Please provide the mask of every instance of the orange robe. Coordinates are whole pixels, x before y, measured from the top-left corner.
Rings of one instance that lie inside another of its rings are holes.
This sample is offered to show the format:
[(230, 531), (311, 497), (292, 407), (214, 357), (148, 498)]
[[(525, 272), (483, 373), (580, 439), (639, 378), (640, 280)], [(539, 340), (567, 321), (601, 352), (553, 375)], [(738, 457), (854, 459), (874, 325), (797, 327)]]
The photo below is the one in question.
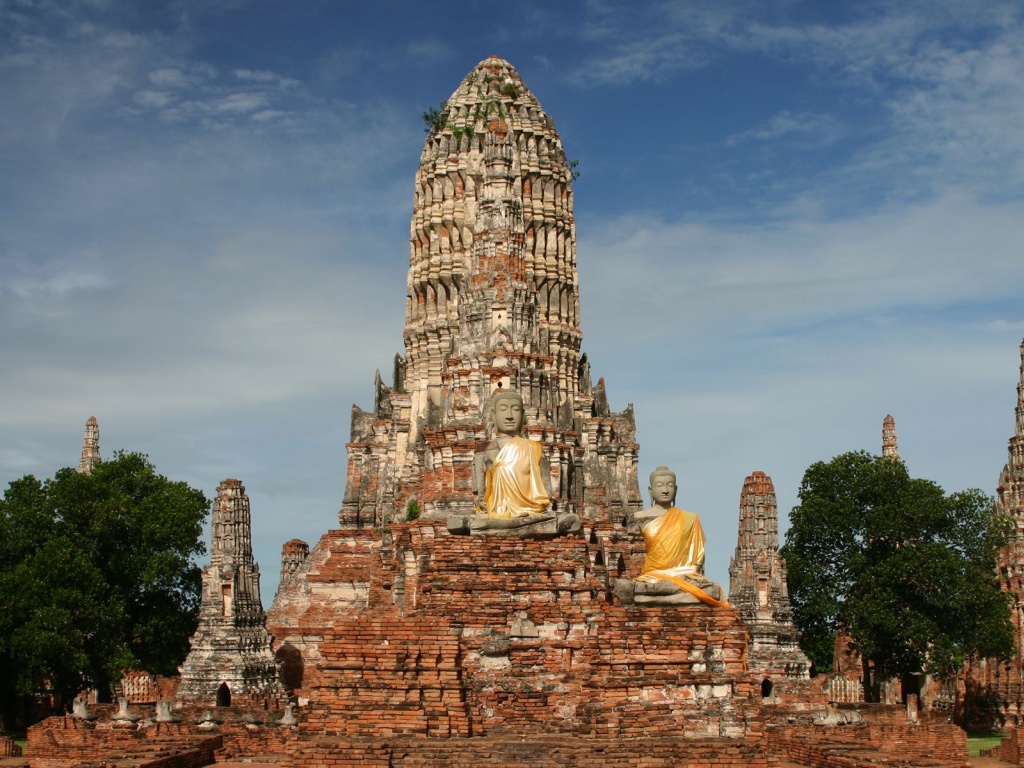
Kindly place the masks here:
[(546, 512), (550, 501), (541, 477), (540, 462), (542, 451), (540, 443), (522, 437), (514, 436), (500, 449), (491, 467), (486, 471), (485, 498), (485, 511), (488, 516), (494, 518), (511, 518)]
[(704, 602), (713, 606), (726, 607), (728, 603), (714, 599), (687, 578), (693, 575), (700, 575), (705, 561), (705, 535), (697, 515), (673, 506), (662, 515), (648, 522), (642, 529), (646, 550), (646, 556), (642, 572), (637, 581), (652, 583), (665, 580), (670, 582)]

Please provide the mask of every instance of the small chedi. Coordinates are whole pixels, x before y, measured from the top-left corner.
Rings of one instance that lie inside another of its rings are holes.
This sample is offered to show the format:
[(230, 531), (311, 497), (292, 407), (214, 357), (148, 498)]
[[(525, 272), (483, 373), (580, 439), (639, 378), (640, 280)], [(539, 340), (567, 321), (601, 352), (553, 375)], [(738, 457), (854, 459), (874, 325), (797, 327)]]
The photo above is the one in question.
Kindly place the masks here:
[(640, 574), (635, 580), (617, 580), (615, 592), (625, 604), (674, 605), (698, 601), (712, 606), (727, 607), (728, 603), (721, 600), (721, 587), (703, 577), (706, 537), (697, 514), (676, 507), (677, 477), (670, 469), (661, 465), (651, 473), (649, 490), (653, 506), (633, 515), (632, 524), (641, 530), (645, 548), (644, 564)]
[(265, 617), (259, 591), (259, 568), (252, 556), (250, 503), (243, 484), (237, 479), (225, 479), (219, 487), (213, 505), (211, 525), (211, 563), (203, 570), (199, 625), (191, 641), (191, 651), (180, 668), (181, 680), (175, 697), (180, 701), (222, 706), (241, 701), (251, 703), (283, 698), (283, 690), (279, 682), (278, 665), (271, 649), (271, 639), (265, 627)]
[(738, 611), (748, 630), (750, 641), (748, 649), (748, 668), (761, 678), (761, 690), (763, 698), (803, 708), (821, 702), (810, 696), (809, 676), (810, 662), (799, 646), (800, 634), (793, 624), (793, 616), (789, 596), (785, 561), (778, 553), (778, 513), (774, 486), (770, 477), (761, 471), (755, 471), (745, 479), (740, 498), (740, 514), (737, 546), (729, 567), (730, 580), (729, 602)]

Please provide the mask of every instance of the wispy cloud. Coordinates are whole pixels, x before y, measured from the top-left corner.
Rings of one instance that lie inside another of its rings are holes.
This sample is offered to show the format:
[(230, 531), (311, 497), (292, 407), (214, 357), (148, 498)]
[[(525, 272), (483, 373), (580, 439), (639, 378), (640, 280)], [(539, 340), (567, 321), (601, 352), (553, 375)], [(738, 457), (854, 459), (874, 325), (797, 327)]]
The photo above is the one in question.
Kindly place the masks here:
[(799, 142), (804, 146), (826, 146), (835, 142), (845, 134), (844, 128), (834, 116), (816, 113), (794, 113), (786, 110), (775, 115), (760, 126), (727, 137), (724, 143), (728, 146), (734, 146), (748, 142), (768, 142), (786, 138)]
[(447, 59), (455, 55), (456, 51), (449, 45), (439, 40), (433, 39), (424, 39), (409, 44), (406, 50), (408, 55), (414, 59), (433, 60), (442, 60)]

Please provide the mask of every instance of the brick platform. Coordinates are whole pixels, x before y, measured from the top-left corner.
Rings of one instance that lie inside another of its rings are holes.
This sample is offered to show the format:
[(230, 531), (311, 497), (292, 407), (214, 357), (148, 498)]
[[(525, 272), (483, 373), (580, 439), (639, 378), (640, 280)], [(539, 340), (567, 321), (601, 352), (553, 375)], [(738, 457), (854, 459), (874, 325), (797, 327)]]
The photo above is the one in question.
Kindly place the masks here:
[(294, 678), (302, 677), (295, 693), (309, 708), (302, 732), (312, 736), (387, 737), (406, 735), (448, 737), (561, 734), (602, 739), (632, 739), (667, 733), (690, 739), (756, 739), (760, 733), (759, 691), (746, 669), (747, 632), (735, 611), (698, 605), (670, 608), (626, 608), (613, 601), (608, 590), (608, 561), (617, 542), (592, 529), (586, 537), (541, 540), (451, 536), (439, 521), (418, 521), (375, 534), (361, 529), (328, 532), (270, 610), (268, 626)]

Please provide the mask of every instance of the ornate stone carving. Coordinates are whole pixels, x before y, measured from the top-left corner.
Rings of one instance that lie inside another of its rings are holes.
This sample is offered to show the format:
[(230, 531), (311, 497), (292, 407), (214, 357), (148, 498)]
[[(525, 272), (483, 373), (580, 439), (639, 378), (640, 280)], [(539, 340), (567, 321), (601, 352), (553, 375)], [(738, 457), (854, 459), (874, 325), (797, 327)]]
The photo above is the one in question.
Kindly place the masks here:
[(406, 503), (416, 497), (424, 520), (474, 515), (472, 480), (475, 453), (488, 440), (486, 405), (497, 387), (516, 391), (523, 397), (526, 422), (524, 437), (543, 443), (550, 496), (558, 512), (606, 522), (619, 521), (642, 506), (636, 474), (638, 449), (632, 407), (615, 414), (608, 408), (603, 381), (591, 387), (589, 366), (580, 351), (579, 300), (571, 173), (555, 125), (509, 63), (493, 56), (480, 63), (451, 96), (426, 141), (415, 180), (403, 355), (397, 358), (391, 387), (376, 376), (372, 413), (353, 407), (346, 488), (339, 521), (343, 527), (381, 528), (404, 520)]
[(180, 700), (225, 705), (238, 698), (251, 699), (281, 698), (283, 694), (262, 607), (259, 588), (259, 569), (252, 555), (250, 505), (243, 485), (239, 480), (227, 479), (218, 488), (218, 495), (214, 502), (211, 525), (211, 564), (204, 569), (199, 625), (191, 640), (191, 651), (180, 669), (181, 681), (176, 696)]

